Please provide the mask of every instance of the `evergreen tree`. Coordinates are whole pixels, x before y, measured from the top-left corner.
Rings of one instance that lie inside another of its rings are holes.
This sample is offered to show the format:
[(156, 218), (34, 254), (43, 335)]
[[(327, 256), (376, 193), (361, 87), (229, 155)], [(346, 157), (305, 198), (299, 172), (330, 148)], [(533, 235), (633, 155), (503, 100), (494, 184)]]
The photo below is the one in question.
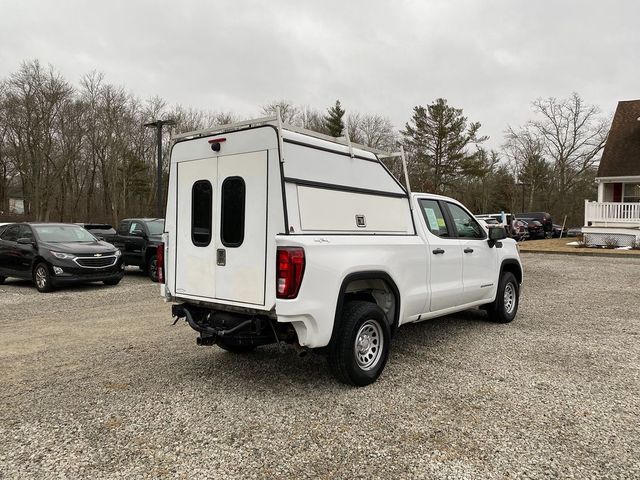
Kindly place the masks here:
[(489, 138), (476, 136), (481, 125), (477, 122), (468, 124), (462, 110), (449, 106), (445, 99), (439, 98), (427, 107), (418, 106), (414, 107), (411, 122), (406, 124), (405, 130), (401, 132), (404, 137), (405, 146), (411, 157), (410, 161), (413, 180), (417, 187), (436, 193), (454, 193), (459, 178), (469, 168), (473, 168), (477, 152), (469, 153), (467, 147), (473, 144), (478, 145)]
[(328, 130), (330, 135), (334, 137), (340, 137), (344, 129), (344, 123), (342, 119), (346, 111), (342, 108), (339, 100), (336, 100), (335, 106), (328, 108), (328, 113), (325, 117), (325, 124)]

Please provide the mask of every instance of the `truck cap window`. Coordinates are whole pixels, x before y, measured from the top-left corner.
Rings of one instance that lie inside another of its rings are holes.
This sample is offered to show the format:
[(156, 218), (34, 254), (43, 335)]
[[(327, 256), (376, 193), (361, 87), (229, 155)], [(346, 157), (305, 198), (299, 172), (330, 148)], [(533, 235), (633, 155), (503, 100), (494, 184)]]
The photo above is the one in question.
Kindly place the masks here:
[(430, 232), (439, 237), (448, 237), (449, 233), (445, 219), (445, 218), (439, 204), (436, 200), (420, 199), (420, 203), (424, 216), (426, 224)]
[(245, 209), (245, 197), (246, 189), (244, 180), (240, 177), (229, 177), (224, 180), (221, 189), (221, 240), (224, 246), (229, 247), (238, 247), (243, 243), (244, 237)]
[(211, 242), (212, 230), (212, 204), (213, 196), (211, 183), (207, 180), (200, 180), (195, 182), (192, 188), (192, 216), (191, 235), (192, 241), (195, 246), (204, 247), (208, 246)]

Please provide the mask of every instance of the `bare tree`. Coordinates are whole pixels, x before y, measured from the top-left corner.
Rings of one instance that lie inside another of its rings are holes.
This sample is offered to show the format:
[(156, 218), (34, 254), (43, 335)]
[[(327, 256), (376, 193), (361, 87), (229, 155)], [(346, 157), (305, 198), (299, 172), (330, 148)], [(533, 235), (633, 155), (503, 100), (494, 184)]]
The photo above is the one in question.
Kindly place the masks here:
[[(521, 195), (525, 195), (525, 190), (528, 195), (525, 211), (532, 211), (539, 208), (546, 210), (550, 209), (550, 195), (552, 187), (552, 165), (544, 158), (545, 150), (543, 140), (530, 125), (517, 131), (509, 126), (505, 134), (505, 143), (502, 149), (513, 170), (514, 175), (522, 186)], [(541, 206), (536, 206), (536, 201)]]
[(557, 199), (564, 199), (570, 190), (579, 183), (581, 176), (595, 165), (598, 160), (598, 155), (603, 148), (607, 139), (609, 121), (600, 116), (600, 110), (597, 106), (585, 104), (581, 96), (574, 92), (568, 99), (557, 99), (552, 97), (545, 99), (538, 99), (533, 102), (533, 109), (539, 118), (528, 123), (528, 127), (534, 132), (543, 146), (544, 151), (553, 164), (554, 177), (557, 183)]
[(287, 100), (282, 99), (271, 102), (265, 105), (261, 106), (261, 113), (266, 116), (275, 115), (278, 108), (280, 109), (280, 113), (283, 123), (299, 126), (302, 122), (301, 117), (302, 113), (300, 109), (291, 102)]

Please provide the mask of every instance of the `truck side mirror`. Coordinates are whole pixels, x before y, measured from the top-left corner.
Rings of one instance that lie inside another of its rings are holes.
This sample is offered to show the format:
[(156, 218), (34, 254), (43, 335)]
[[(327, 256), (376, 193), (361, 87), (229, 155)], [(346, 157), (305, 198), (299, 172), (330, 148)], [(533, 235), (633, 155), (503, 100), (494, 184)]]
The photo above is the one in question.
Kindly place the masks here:
[(495, 247), (499, 248), (503, 245), (499, 241), (507, 238), (507, 234), (506, 229), (502, 226), (491, 226), (489, 229), (489, 238), (488, 242), (490, 247), (497, 246)]
[(17, 240), (17, 244), (22, 245), (28, 245), (35, 246), (35, 240), (31, 238), (23, 237), (25, 238), (20, 238)]

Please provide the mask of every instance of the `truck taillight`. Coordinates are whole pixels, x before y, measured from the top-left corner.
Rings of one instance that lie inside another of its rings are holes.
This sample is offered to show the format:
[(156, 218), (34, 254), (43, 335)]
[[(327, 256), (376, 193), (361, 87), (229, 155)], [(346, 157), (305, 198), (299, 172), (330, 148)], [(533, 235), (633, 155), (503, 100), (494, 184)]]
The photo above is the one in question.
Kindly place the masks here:
[(165, 283), (164, 274), (164, 243), (159, 243), (156, 248), (156, 257), (157, 279), (158, 283)]
[(277, 249), (277, 298), (291, 299), (297, 296), (302, 281), (305, 265), (305, 258), (304, 249), (299, 247), (282, 247)]

